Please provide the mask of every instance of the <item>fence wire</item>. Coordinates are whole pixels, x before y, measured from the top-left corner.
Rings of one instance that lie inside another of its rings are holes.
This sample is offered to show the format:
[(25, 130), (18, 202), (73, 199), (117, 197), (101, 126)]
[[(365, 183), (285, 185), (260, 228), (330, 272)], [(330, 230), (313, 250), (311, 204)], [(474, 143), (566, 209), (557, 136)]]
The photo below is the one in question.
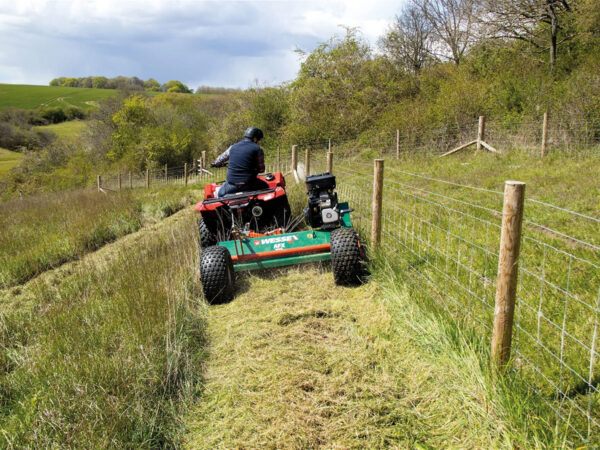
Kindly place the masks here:
[[(599, 232), (597, 218), (531, 199), (526, 204), (520, 261), (519, 278), (513, 334), (514, 369), (556, 415), (557, 423), (571, 443), (600, 444), (599, 401), (598, 330), (600, 299), (600, 253), (596, 245)], [(450, 182), (390, 167), (386, 169), (384, 180), (381, 248), (388, 264), (402, 274), (413, 298), (435, 303), (467, 327), (474, 327), (491, 342), (500, 242), (502, 211), (502, 192)], [(371, 164), (338, 162), (334, 167), (340, 198), (349, 201), (356, 225), (365, 234), (371, 222), (373, 170)], [(564, 224), (565, 228), (541, 227), (530, 216), (542, 217), (544, 212), (551, 222)], [(576, 220), (585, 233), (578, 237), (571, 236), (571, 227)]]

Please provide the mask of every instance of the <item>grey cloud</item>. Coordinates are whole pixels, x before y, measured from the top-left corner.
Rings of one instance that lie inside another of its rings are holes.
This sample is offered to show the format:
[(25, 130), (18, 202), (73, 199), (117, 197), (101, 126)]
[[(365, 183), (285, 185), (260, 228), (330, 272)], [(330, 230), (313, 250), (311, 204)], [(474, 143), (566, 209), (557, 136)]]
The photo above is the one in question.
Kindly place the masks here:
[(163, 6), (115, 11), (115, 15), (105, 14), (76, 15), (77, 11), (67, 13), (67, 2), (47, 3), (47, 8), (37, 14), (23, 14), (19, 16), (0, 16), (0, 82), (47, 82), (56, 76), (117, 75), (138, 76), (145, 79), (152, 77), (164, 82), (173, 79), (179, 79), (195, 88), (199, 83), (246, 88), (255, 78), (270, 83), (281, 82), (293, 77), (300, 64), (292, 51), (297, 47), (309, 50), (339, 30), (336, 23), (324, 32), (304, 26), (306, 8), (310, 6), (312, 15), (318, 15), (326, 8), (317, 2), (302, 3), (298, 2), (194, 2), (189, 4), (165, 2)]

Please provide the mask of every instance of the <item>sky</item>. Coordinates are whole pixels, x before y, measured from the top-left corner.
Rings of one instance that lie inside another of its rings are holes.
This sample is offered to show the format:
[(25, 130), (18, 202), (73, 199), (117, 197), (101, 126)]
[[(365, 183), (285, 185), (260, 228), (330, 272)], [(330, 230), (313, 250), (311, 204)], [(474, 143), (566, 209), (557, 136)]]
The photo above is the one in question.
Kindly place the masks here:
[(401, 7), (403, 0), (293, 1), (289, 0), (255, 1), (129, 0), (0, 0), (0, 83), (48, 84), (51, 79), (61, 76), (81, 77), (90, 75), (117, 76), (137, 76), (145, 80), (152, 77), (163, 83), (173, 79), (181, 80), (190, 87), (213, 86), (247, 88), (255, 84), (274, 85), (294, 78), (301, 61), (295, 49), (310, 51), (336, 34), (344, 35), (343, 26), (358, 27), (365, 39), (374, 44), (385, 31)]

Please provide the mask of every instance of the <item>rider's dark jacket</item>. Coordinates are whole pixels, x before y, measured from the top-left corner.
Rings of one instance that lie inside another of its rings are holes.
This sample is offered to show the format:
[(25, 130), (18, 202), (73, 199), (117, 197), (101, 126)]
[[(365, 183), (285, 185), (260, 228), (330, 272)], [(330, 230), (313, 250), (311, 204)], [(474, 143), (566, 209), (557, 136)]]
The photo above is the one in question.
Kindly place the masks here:
[(244, 138), (243, 140), (231, 146), (216, 159), (215, 164), (219, 168), (229, 161), (229, 164), (226, 179), (228, 183), (236, 184), (248, 183), (256, 179), (257, 175), (265, 171), (264, 157), (264, 153), (260, 146), (248, 138)]

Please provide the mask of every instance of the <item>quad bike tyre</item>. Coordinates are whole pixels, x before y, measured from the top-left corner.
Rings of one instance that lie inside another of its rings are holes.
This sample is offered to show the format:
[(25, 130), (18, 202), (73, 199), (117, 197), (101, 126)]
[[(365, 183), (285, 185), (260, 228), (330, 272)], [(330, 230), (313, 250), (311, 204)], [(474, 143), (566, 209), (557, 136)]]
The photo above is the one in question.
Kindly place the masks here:
[(200, 273), (204, 294), (207, 301), (212, 304), (224, 303), (232, 300), (234, 296), (234, 292), (235, 274), (230, 253), (225, 247), (215, 245), (202, 250), (200, 265)]
[(337, 285), (348, 286), (361, 284), (364, 271), (358, 235), (354, 229), (347, 227), (341, 227), (332, 231), (330, 236), (331, 252), (331, 257), (334, 280)]
[(200, 218), (198, 222), (199, 235), (201, 248), (207, 248), (213, 246), (217, 244), (217, 237), (210, 229), (206, 223), (203, 218)]

